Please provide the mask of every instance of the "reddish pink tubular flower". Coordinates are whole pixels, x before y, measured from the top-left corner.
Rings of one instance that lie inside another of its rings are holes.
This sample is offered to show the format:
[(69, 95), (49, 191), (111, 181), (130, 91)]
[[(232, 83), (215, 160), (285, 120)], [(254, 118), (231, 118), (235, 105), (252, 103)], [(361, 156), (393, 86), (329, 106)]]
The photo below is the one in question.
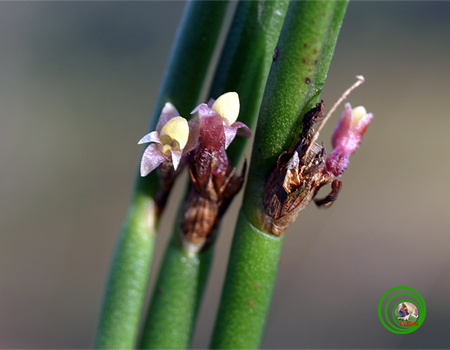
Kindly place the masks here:
[(364, 134), (373, 117), (373, 113), (367, 113), (363, 107), (357, 107), (353, 110), (350, 103), (346, 103), (344, 110), (332, 136), (332, 140), (333, 150), (328, 157), (326, 163), (326, 170), (330, 172), (335, 176), (339, 176), (343, 174), (347, 168), (349, 163), (349, 158), (358, 148), (362, 140)]

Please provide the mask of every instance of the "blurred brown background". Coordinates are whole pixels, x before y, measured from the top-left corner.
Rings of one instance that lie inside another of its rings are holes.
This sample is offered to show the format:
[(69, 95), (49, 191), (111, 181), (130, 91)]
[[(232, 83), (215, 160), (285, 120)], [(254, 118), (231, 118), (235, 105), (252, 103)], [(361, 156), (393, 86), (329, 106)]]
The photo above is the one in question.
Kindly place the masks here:
[[(0, 348), (86, 348), (91, 347), (113, 244), (126, 211), (140, 150), (136, 143), (145, 133), (184, 2), (0, 2), (0, 197)], [(330, 210), (318, 210), (311, 204), (287, 233), (279, 276), (262, 347), (268, 348), (449, 348), (450, 295), (450, 215), (448, 207), (449, 180), (450, 116), (447, 107), (450, 82), (450, 2), (365, 2), (349, 5), (323, 95), (328, 108), (353, 81), (356, 74), (364, 74), (367, 82), (348, 99), (355, 106), (363, 103), (375, 116), (360, 150), (352, 157), (339, 200)], [(427, 317), (421, 329), (409, 335), (390, 334), (379, 322), (377, 311), (379, 299), (389, 289), (399, 285), (411, 286), (421, 293), (427, 305)], [(207, 348), (220, 292), (239, 196), (231, 210), (218, 243), (216, 259), (194, 339), (194, 348)], [(171, 206), (164, 218), (156, 259), (162, 256), (176, 206), (176, 198), (171, 198)], [(328, 146), (332, 124), (320, 134)]]

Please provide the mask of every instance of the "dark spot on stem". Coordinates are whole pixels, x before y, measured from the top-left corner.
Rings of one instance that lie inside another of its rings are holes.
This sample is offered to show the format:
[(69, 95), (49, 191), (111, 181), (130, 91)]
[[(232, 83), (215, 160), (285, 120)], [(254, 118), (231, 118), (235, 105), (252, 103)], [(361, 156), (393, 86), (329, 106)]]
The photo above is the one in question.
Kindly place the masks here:
[(261, 152), (261, 148), (259, 146), (258, 149), (257, 149), (260, 154)]
[(157, 290), (157, 294), (160, 295), (164, 294), (163, 293), (163, 289), (162, 288), (158, 288)]
[(306, 85), (307, 84), (310, 84), (311, 82), (310, 78), (308, 76), (305, 80)]
[(317, 52), (317, 49), (314, 49), (313, 52), (315, 54), (317, 54), (318, 50)]
[(261, 288), (260, 287), (257, 283), (254, 287), (257, 289)]
[(303, 46), (306, 48), (307, 46), (307, 42), (306, 44), (305, 42)]
[(250, 300), (248, 300), (247, 303), (249, 306), (252, 306), (253, 304), (254, 303)]
[(276, 61), (278, 57), (279, 53), (279, 51), (278, 47), (275, 47), (273, 55), (273, 61)]
[(306, 63), (306, 59), (304, 57), (302, 61), (305, 65)]
[(315, 60), (314, 63), (316, 66), (318, 62), (318, 60)]

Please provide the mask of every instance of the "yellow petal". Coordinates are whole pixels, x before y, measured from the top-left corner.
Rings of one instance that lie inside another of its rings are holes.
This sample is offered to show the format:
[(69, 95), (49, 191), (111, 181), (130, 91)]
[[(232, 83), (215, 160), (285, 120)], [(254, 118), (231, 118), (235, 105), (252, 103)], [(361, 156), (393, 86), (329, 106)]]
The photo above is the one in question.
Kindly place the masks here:
[(355, 107), (352, 111), (352, 117), (353, 115), (352, 122), (353, 126), (355, 126), (367, 113), (366, 109), (362, 106), (357, 106), (359, 107)]
[[(189, 128), (188, 123), (186, 119), (180, 116), (178, 116), (169, 120), (162, 128), (160, 134), (160, 138), (163, 144), (168, 144), (172, 140), (177, 141), (172, 145), (172, 149), (184, 149), (189, 137)], [(168, 139), (166, 136), (171, 137)]]
[(239, 95), (235, 92), (228, 92), (218, 97), (214, 104), (213, 103), (212, 109), (218, 113), (229, 127), (232, 124), (237, 120), (240, 108)]

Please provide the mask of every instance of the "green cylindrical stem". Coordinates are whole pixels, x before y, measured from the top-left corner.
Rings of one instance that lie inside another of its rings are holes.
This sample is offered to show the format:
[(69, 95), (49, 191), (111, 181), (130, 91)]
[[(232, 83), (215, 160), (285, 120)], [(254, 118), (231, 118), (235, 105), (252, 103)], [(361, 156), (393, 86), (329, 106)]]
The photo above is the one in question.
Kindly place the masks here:
[(236, 227), (236, 233), (234, 237), (227, 270), (227, 274), (223, 291), (221, 305), (219, 309), (220, 317), (217, 321), (212, 341), (211, 348), (216, 349), (226, 348), (231, 349), (249, 349), (258, 347), (262, 336), (277, 274), (283, 240), (283, 236), (279, 237), (262, 232), (252, 225), (241, 211)]
[[(274, 167), (280, 154), (288, 149), (298, 136), (301, 130), (301, 121), (305, 113), (314, 106), (322, 90), (346, 7), (348, 1), (291, 1), (278, 43), (260, 111), (252, 154), (251, 165), (239, 220), (236, 227), (219, 311), (212, 342), (212, 348), (241, 349), (250, 349), (259, 348), (276, 278), (278, 262), (282, 246), (282, 238), (261, 231), (263, 214), (262, 197), (267, 176)], [(264, 287), (261, 291), (255, 287), (258, 282), (259, 288)]]
[(180, 245), (178, 228), (175, 228), (161, 267), (152, 300), (140, 347), (144, 349), (183, 349), (188, 348), (194, 326), (199, 304), (204, 290), (204, 286), (210, 269), (213, 250), (209, 249), (197, 254), (187, 254)]
[[(236, 91), (239, 95), (241, 106), (238, 120), (246, 124), (253, 131), (255, 126), (276, 44), (286, 13), (289, 4), (289, 0), (267, 1), (240, 1), (231, 27), (230, 32), (219, 63), (211, 91), (210, 96), (216, 98), (227, 91)], [(227, 155), (233, 167), (237, 164), (243, 153), (248, 140), (244, 138), (237, 137), (227, 149)]]
[(154, 212), (152, 208), (152, 200), (144, 196), (135, 197), (119, 235), (115, 250), (101, 314), (95, 347), (104, 349), (121, 348), (133, 348), (138, 331), (138, 326), (144, 299), (147, 289), (148, 278), (154, 249), (154, 235), (155, 231)]
[[(147, 290), (153, 256), (154, 242), (160, 214), (163, 208), (155, 205), (154, 197), (159, 187), (159, 180), (155, 171), (143, 179), (137, 172), (135, 189), (128, 213), (117, 241), (100, 316), (94, 348), (103, 349), (133, 349), (135, 345)], [(197, 103), (226, 11), (228, 2), (224, 1), (191, 1), (187, 5), (177, 36), (158, 97), (149, 130), (154, 130), (165, 102), (171, 101), (183, 115), (188, 116), (191, 110)]]
[(301, 130), (301, 121), (305, 113), (315, 105), (322, 91), (348, 1), (291, 1), (277, 46), (277, 58), (272, 65), (262, 103), (253, 147), (251, 163), (244, 201), (243, 208), (250, 221), (259, 228), (257, 219), (262, 208), (262, 195), (266, 178), (275, 165), (280, 154), (288, 149), (298, 136)]

